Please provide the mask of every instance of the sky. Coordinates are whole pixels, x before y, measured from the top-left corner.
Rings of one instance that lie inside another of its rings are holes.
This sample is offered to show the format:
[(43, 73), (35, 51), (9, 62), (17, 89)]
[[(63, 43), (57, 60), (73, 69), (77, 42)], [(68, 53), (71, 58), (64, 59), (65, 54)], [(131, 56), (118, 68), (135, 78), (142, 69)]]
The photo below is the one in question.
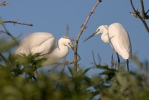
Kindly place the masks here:
[[(2, 20), (18, 20), (18, 22), (29, 23), (33, 24), (33, 26), (26, 26), (20, 25), (6, 24), (7, 28), (12, 35), (16, 37), (23, 33), (21, 37), (17, 38), (20, 40), (29, 34), (36, 32), (47, 32), (51, 33), (55, 36), (57, 40), (66, 34), (66, 26), (69, 25), (69, 37), (76, 39), (80, 30), (81, 25), (83, 24), (87, 17), (90, 11), (93, 7), (96, 4), (97, 0), (6, 0), (9, 4), (6, 6), (0, 6), (0, 16)], [(85, 42), (82, 41), (93, 33), (101, 25), (109, 25), (116, 22), (121, 23), (125, 28), (128, 32), (130, 37), (132, 48), (132, 53), (137, 53), (138, 58), (142, 61), (147, 60), (149, 61), (148, 51), (149, 49), (148, 42), (149, 44), (149, 34), (148, 34), (140, 20), (135, 18), (128, 13), (133, 11), (129, 0), (102, 0), (102, 1), (95, 10), (94, 14), (91, 17), (88, 23), (86, 28), (80, 38), (78, 52), (81, 57), (81, 61), (79, 63), (82, 69), (85, 69), (92, 66), (88, 60), (92, 60), (92, 49), (95, 54), (99, 53), (101, 60), (101, 65), (110, 64), (112, 48), (109, 44), (105, 44), (101, 39), (99, 34)], [(71, 49), (67, 57), (68, 62), (73, 60), (73, 52)], [(140, 10), (140, 1), (135, 1), (134, 5), (136, 9)], [(91, 75), (99, 72), (95, 69), (91, 69), (89, 73)], [(148, 3), (149, 5), (149, 0), (144, 0), (144, 4), (147, 10)], [(130, 66), (131, 66), (130, 70), (133, 70), (135, 65), (130, 60)], [(117, 59), (115, 54), (114, 61), (118, 60)], [(124, 62), (125, 60), (120, 57), (121, 61)], [(95, 55), (96, 61), (98, 56)], [(4, 0), (0, 0), (1, 3)], [(2, 29), (1, 25), (0, 29)]]

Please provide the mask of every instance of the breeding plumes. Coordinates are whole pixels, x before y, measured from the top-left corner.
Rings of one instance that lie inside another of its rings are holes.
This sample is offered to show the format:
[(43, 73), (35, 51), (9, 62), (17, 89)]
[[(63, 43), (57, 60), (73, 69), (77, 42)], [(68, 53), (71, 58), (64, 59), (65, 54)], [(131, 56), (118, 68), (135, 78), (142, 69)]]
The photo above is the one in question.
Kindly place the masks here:
[(70, 38), (66, 36), (63, 36), (63, 37), (59, 39), (58, 43), (57, 43), (55, 38), (51, 33), (43, 32), (37, 32), (32, 34), (31, 34), (25, 38), (21, 41), (19, 46), (17, 50), (13, 53), (16, 55), (21, 55), (23, 54), (27, 56), (31, 54), (31, 55), (38, 54), (40, 54), (34, 59), (36, 60), (44, 58), (46, 58), (46, 61), (43, 62), (42, 65), (50, 65), (56, 63), (57, 61), (58, 60), (66, 56), (67, 56), (68, 52), (69, 52), (69, 48), (72, 48), (72, 43)]
[[(94, 33), (86, 39), (83, 41), (85, 41), (92, 37), (101, 33), (102, 35), (101, 34), (101, 39), (106, 43), (110, 43), (111, 45), (118, 54), (117, 53), (117, 57), (119, 53), (120, 56), (121, 54), (122, 58), (127, 60), (127, 68), (129, 72), (128, 59), (131, 58), (132, 55), (131, 42), (128, 34), (124, 27), (120, 24), (118, 23), (114, 23), (109, 26), (107, 25), (102, 25), (98, 27), (98, 29), (94, 32), (96, 33)], [(118, 58), (118, 63), (120, 63), (119, 56)]]

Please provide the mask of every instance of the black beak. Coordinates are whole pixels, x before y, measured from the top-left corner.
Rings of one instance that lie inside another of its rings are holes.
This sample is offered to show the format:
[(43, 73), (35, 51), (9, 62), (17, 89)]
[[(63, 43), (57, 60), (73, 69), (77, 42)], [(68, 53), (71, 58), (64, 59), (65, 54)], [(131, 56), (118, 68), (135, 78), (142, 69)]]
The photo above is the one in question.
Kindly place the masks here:
[(97, 32), (94, 33), (84, 40), (83, 42), (87, 41), (89, 38), (93, 37), (96, 33)]
[(69, 42), (68, 44), (70, 49), (71, 48), (73, 51), (74, 49), (73, 44), (72, 46)]

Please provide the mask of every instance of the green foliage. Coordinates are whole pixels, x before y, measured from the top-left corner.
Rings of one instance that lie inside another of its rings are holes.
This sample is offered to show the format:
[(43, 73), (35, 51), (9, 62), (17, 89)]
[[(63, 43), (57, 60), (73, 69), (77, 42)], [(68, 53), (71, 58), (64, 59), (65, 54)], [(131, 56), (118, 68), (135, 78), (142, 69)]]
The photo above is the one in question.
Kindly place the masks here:
[[(40, 67), (40, 63), (43, 61), (41, 60), (35, 62), (33, 59), (38, 55), (34, 55), (24, 56), (26, 55), (16, 57), (12, 54), (8, 52), (3, 53), (2, 51), (0, 54), (0, 99), (3, 100), (92, 100), (96, 100), (95, 96), (99, 95), (100, 99), (101, 100), (149, 100), (149, 85), (147, 72), (142, 71), (144, 72), (139, 73), (129, 72), (125, 71), (122, 67), (117, 70), (109, 68), (108, 66), (104, 66), (100, 65), (96, 66), (96, 69), (98, 69), (100, 73), (97, 75), (92, 76), (91, 78), (86, 75), (86, 73), (93, 69), (89, 68), (82, 70), (81, 68), (76, 71), (72, 70), (72, 68), (68, 67), (69, 71), (69, 75), (68, 73), (64, 73), (50, 72), (50, 75), (45, 75), (45, 73), (41, 72), (37, 74), (35, 74), (36, 70)], [(7, 51), (10, 51), (11, 47), (11, 42), (5, 42), (9, 48), (7, 46)], [(134, 61), (137, 63), (136, 64), (140, 63), (138, 59)], [(139, 64), (139, 66), (145, 66), (145, 64), (141, 63), (143, 64)], [(42, 59), (45, 60), (47, 59)], [(139, 67), (142, 68), (144, 67)]]
[(115, 75), (111, 81), (110, 80), (110, 84), (111, 84), (109, 88), (107, 89), (104, 88), (101, 93), (101, 95), (100, 93), (102, 99), (105, 100), (148, 100), (149, 98), (149, 96), (146, 95), (149, 93), (149, 86), (148, 88), (149, 83), (148, 83), (147, 79), (145, 79), (143, 78), (143, 74), (141, 75), (139, 75), (135, 73), (131, 73), (127, 72), (122, 69), (119, 69), (115, 74)]
[(16, 45), (18, 43), (15, 41), (10, 41), (12, 42), (8, 41), (10, 42), (8, 43), (9, 42), (4, 39), (0, 38), (0, 44), (1, 42), (0, 48), (0, 52), (5, 52), (11, 48), (9, 47), (12, 47)]

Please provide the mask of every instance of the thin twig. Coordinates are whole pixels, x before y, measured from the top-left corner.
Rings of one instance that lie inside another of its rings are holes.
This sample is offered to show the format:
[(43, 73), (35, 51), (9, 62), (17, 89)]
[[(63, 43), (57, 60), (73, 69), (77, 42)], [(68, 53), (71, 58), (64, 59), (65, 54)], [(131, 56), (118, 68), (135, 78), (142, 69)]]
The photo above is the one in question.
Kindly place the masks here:
[(84, 23), (81, 27), (81, 29), (76, 40), (78, 42), (80, 37), (82, 34), (84, 30), (85, 29), (88, 22), (91, 16), (94, 12), (95, 9), (101, 1), (102, 0), (98, 0), (97, 2), (90, 12)]
[(94, 65), (97, 66), (94, 55), (94, 51), (92, 49), (92, 53), (93, 61)]
[(99, 53), (98, 54), (98, 65), (100, 65), (101, 61), (101, 59)]
[(135, 13), (136, 11), (132, 2), (132, 0), (130, 0), (131, 5), (134, 11)]
[(73, 60), (74, 64), (74, 70), (77, 71), (77, 67), (78, 59), (77, 61), (78, 48), (78, 44), (80, 37), (82, 34), (84, 30), (85, 29), (88, 22), (95, 9), (101, 1), (102, 0), (98, 0), (94, 7), (92, 8), (89, 14), (84, 23), (81, 27), (81, 29), (79, 33), (75, 42), (77, 43), (74, 45), (74, 62)]
[[(142, 12), (142, 18), (144, 19), (148, 19), (149, 21), (149, 14), (148, 16), (146, 12), (145, 12), (143, 0), (140, 0)], [(147, 10), (147, 12), (148, 12), (148, 11)]]
[(89, 59), (86, 60), (90, 63), (90, 64), (95, 65), (93, 61)]
[(142, 16), (145, 20), (145, 12), (144, 7), (143, 0), (140, 0), (141, 7), (142, 11)]
[(1, 24), (5, 30), (5, 32), (3, 33), (5, 33), (11, 37), (13, 39), (11, 40), (16, 40), (14, 36), (10, 34), (10, 33), (6, 28), (4, 24)]
[(66, 36), (68, 36), (69, 30), (69, 25), (67, 25), (66, 28)]
[(23, 23), (18, 22), (18, 20), (14, 21), (2, 21), (5, 23), (13, 23), (14, 25), (17, 24), (30, 26), (33, 26), (33, 24), (29, 24)]
[[(134, 10), (134, 12), (131, 12), (132, 15), (137, 18), (139, 18), (142, 22), (146, 30), (147, 30), (148, 33), (149, 33), (149, 28), (146, 22), (145, 19), (148, 19), (147, 17), (149, 17), (148, 15), (145, 13), (145, 11), (144, 11), (144, 5), (142, 0), (139, 1), (141, 2), (141, 7), (142, 7), (142, 16), (140, 15), (140, 12), (135, 9), (132, 0), (130, 0), (130, 4), (131, 4), (132, 8)], [(145, 14), (145, 15), (144, 14)], [(144, 17), (145, 16), (145, 17)]]
[(12, 35), (10, 33), (5, 26), (4, 22), (2, 21), (4, 20), (0, 20), (1, 22), (1, 24), (5, 31), (1, 30), (0, 29), (0, 33), (4, 33), (11, 37), (11, 39), (15, 41), (17, 43), (18, 43), (15, 37)]
[(148, 11), (149, 12), (149, 8), (145, 14), (147, 15)]
[[(34, 26), (31, 24), (29, 24), (17, 22), (19, 20), (13, 21), (5, 21), (1, 20), (2, 22), (2, 24), (1, 24), (5, 30), (6, 31), (2, 31), (1, 29), (0, 33), (4, 33), (10, 36), (13, 40), (17, 41), (15, 37), (12, 35), (10, 33), (5, 26), (4, 22), (5, 23), (13, 23), (14, 25), (17, 24), (30, 26)], [(21, 36), (23, 34), (18, 35)]]
[(93, 50), (92, 49), (92, 54), (93, 60), (92, 61), (89, 59), (87, 59), (89, 63), (95, 66), (100, 65), (101, 59), (99, 53), (98, 53), (97, 57), (98, 55), (98, 63), (96, 63)]

